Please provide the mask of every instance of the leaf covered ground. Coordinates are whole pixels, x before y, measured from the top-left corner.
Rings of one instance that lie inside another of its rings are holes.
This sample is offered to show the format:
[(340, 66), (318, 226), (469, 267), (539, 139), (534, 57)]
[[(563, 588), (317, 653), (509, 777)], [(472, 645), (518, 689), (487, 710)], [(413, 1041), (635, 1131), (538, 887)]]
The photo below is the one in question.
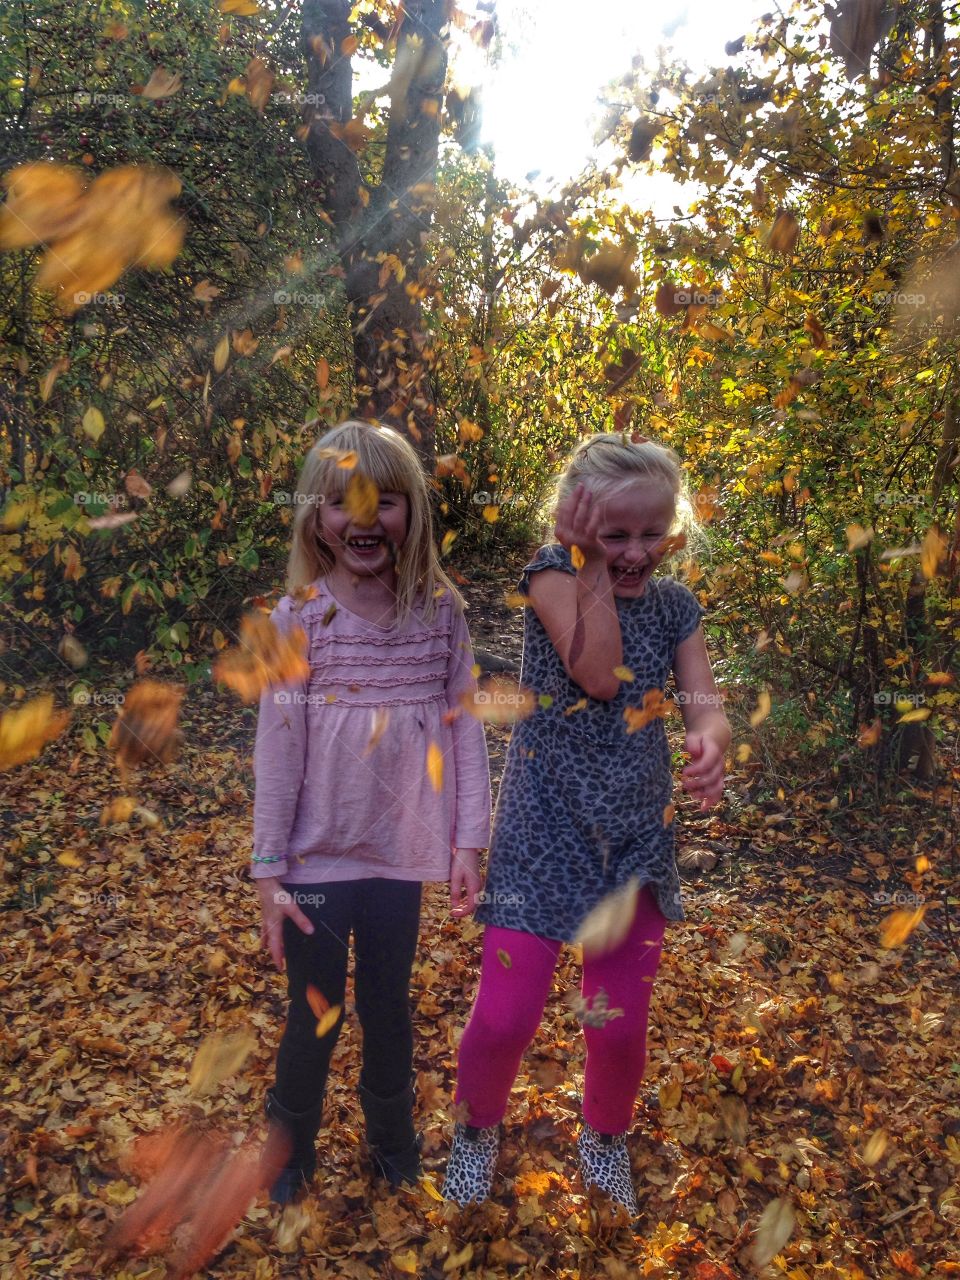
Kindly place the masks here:
[[(682, 854), (696, 854), (684, 872), (688, 919), (670, 927), (653, 999), (649, 1063), (631, 1144), (642, 1215), (635, 1231), (618, 1224), (608, 1205), (585, 1197), (574, 1168), (584, 1045), (571, 999), (579, 981), (576, 956), (565, 947), (541, 1028), (512, 1093), (495, 1202), (460, 1215), (425, 1189), (395, 1196), (370, 1184), (356, 1095), (360, 1040), (348, 986), (347, 1022), (335, 1052), (315, 1194), (282, 1216), (261, 1196), (201, 1274), (220, 1277), (564, 1276), (716, 1278), (765, 1273), (795, 1278), (960, 1274), (960, 1058), (956, 1030), (958, 969), (946, 898), (936, 899), (944, 789), (865, 812), (832, 808), (814, 787), (772, 807), (751, 803), (746, 772), (731, 771), (725, 804), (702, 816), (677, 788)], [(130, 1145), (145, 1134), (162, 1144), (185, 1119), (224, 1142), (264, 1136), (262, 1105), (284, 1016), (284, 984), (259, 948), (257, 907), (245, 870), (251, 839), (253, 711), (210, 685), (192, 688), (184, 699), (180, 758), (133, 783), (140, 812), (111, 808), (122, 788), (106, 756), (81, 749), (82, 714), (39, 758), (5, 775), (4, 952), (0, 1140), (5, 1198), (0, 1264), (3, 1277), (162, 1277), (177, 1240), (176, 1206), (167, 1237), (143, 1238), (144, 1253), (104, 1262), (99, 1254), (111, 1226), (141, 1193), (147, 1162)], [(457, 1041), (475, 989), (482, 930), (452, 921), (441, 886), (426, 892), (420, 956), (414, 971), (420, 1122), (428, 1177), (439, 1187), (450, 1131)], [(190, 1088), (198, 1048), (223, 1033), (246, 1033), (252, 1049), (241, 1068), (209, 1095)], [(899, 946), (882, 946), (883, 921), (924, 891), (927, 913)], [(500, 651), (516, 658), (516, 623), (491, 617), (480, 638), (513, 628)], [(495, 782), (509, 731), (487, 726)], [(933, 864), (918, 880), (917, 856)]]

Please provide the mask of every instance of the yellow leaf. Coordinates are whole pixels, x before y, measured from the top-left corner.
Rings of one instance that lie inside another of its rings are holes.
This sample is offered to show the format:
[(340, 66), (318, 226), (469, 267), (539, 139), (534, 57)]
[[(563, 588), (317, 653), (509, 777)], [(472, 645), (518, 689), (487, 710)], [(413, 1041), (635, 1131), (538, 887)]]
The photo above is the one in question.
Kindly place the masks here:
[(220, 373), (225, 369), (229, 358), (229, 337), (225, 334), (218, 343), (215, 349), (213, 362), (215, 372)]
[(862, 1158), (865, 1164), (872, 1166), (879, 1162), (887, 1148), (889, 1141), (887, 1133), (881, 1129), (871, 1135), (864, 1148)]
[(405, 1274), (416, 1275), (418, 1262), (416, 1250), (410, 1249), (404, 1252), (396, 1252), (391, 1255), (391, 1260), (394, 1266), (401, 1272)]
[(911, 723), (924, 721), (932, 715), (932, 708), (928, 707), (919, 707), (908, 711), (900, 716), (897, 723)]
[(631, 670), (625, 666), (621, 665), (613, 668), (613, 674), (621, 681), (630, 682), (634, 682), (634, 676)]
[(246, 84), (242, 75), (232, 78), (227, 87), (227, 93), (235, 95), (243, 95), (246, 91)]
[(463, 1249), (456, 1253), (451, 1253), (444, 1262), (443, 1269), (444, 1273), (466, 1265), (472, 1260), (473, 1254), (473, 1244), (469, 1241)]
[(509, 953), (502, 948), (498, 948), (497, 953), (498, 960), (503, 967), (508, 970), (512, 968), (512, 959)]
[(883, 922), (881, 934), (881, 946), (890, 949), (903, 944), (924, 917), (927, 905), (923, 904), (914, 911), (900, 910), (894, 912)]
[(752, 1251), (753, 1263), (759, 1268), (766, 1266), (789, 1240), (795, 1226), (795, 1215), (791, 1201), (786, 1197), (769, 1202), (757, 1225)]
[(758, 697), (757, 706), (750, 716), (750, 723), (752, 727), (756, 727), (770, 714), (771, 708), (771, 699), (768, 690), (762, 690)]
[(334, 1027), (340, 1016), (341, 1010), (341, 1005), (335, 1005), (327, 1009), (318, 1020), (316, 1028), (316, 1035), (318, 1039), (325, 1035)]
[(936, 575), (939, 562), (944, 557), (946, 550), (946, 544), (936, 526), (931, 526), (924, 538), (921, 548), (921, 566), (924, 576), (929, 579)]
[(928, 858), (924, 855), (919, 855), (916, 860), (915, 865), (917, 873), (923, 873), (930, 869), (931, 864)]
[(183, 74), (167, 72), (163, 67), (159, 67), (154, 70), (147, 83), (143, 88), (141, 96), (152, 100), (171, 96), (177, 93), (183, 86)]
[(851, 552), (867, 546), (874, 536), (874, 530), (869, 526), (865, 528), (857, 524), (851, 524), (846, 527), (846, 534), (848, 542), (847, 550)]
[(57, 856), (57, 862), (62, 865), (69, 868), (78, 868), (84, 865), (74, 850), (65, 850)]
[(43, 403), (47, 402), (52, 394), (53, 387), (60, 374), (69, 368), (69, 360), (61, 356), (46, 373), (40, 383), (40, 396)]
[(457, 537), (457, 532), (453, 530), (448, 530), (443, 536), (441, 543), (440, 551), (442, 556), (447, 554)]
[(583, 568), (585, 562), (585, 558), (582, 552), (578, 546), (572, 544), (570, 551), (571, 559), (574, 569), (578, 571)]
[(443, 757), (440, 747), (435, 743), (431, 743), (428, 748), (427, 755), (427, 773), (434, 790), (439, 793), (442, 789), (443, 783)]
[(491, 524), (496, 522), (499, 517), (499, 507), (495, 505), (488, 505), (484, 507), (482, 512), (484, 520)]
[(443, 1203), (444, 1198), (430, 1178), (426, 1176), (422, 1176), (420, 1184), (430, 1197), (436, 1201)]
[(359, 525), (365, 527), (371, 526), (377, 518), (380, 494), (376, 485), (370, 478), (359, 471), (355, 471), (348, 480), (344, 495), (344, 507), (352, 519)]
[(46, 743), (59, 735), (70, 719), (70, 712), (54, 712), (52, 694), (44, 694), (15, 709), (5, 712), (0, 719), (0, 769), (9, 769), (38, 755)]
[(99, 441), (105, 429), (105, 421), (102, 412), (97, 408), (91, 405), (83, 415), (82, 426), (85, 434), (95, 442)]
[(359, 457), (355, 451), (348, 451), (341, 454), (338, 458), (337, 467), (343, 469), (351, 469), (356, 466)]
[(573, 942), (583, 945), (584, 956), (594, 956), (603, 955), (619, 946), (626, 937), (634, 920), (639, 889), (639, 877), (633, 876), (624, 886), (602, 899), (590, 912), (580, 926)]
[(220, 0), (220, 10), (222, 14), (234, 14), (238, 16), (257, 16), (260, 10), (254, 0)]
[(735, 754), (737, 763), (743, 764), (749, 759), (752, 754), (752, 748), (748, 743), (743, 743), (738, 746)]
[(194, 1093), (203, 1096), (213, 1091), (224, 1081), (239, 1071), (250, 1054), (257, 1046), (257, 1039), (247, 1031), (229, 1033), (214, 1033), (201, 1044), (194, 1059), (189, 1076), (189, 1086)]

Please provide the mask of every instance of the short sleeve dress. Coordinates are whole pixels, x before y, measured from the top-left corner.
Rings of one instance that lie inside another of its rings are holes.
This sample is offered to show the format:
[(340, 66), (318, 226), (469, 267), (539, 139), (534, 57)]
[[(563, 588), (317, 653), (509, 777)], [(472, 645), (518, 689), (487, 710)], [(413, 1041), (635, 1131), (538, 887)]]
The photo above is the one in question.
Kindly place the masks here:
[[(616, 600), (623, 641), (623, 663), (634, 675), (609, 702), (590, 698), (569, 676), (533, 608), (525, 608), (521, 684), (539, 696), (536, 712), (514, 725), (498, 795), (483, 898), (474, 916), (480, 922), (570, 942), (587, 914), (602, 899), (637, 875), (641, 887), (648, 883), (666, 919), (684, 920), (675, 853), (674, 822), (663, 824), (672, 793), (670, 754), (662, 717), (629, 734), (624, 709), (641, 707), (646, 690), (665, 690), (677, 646), (695, 630), (706, 612), (689, 588), (669, 576), (650, 578), (641, 597)], [(559, 544), (542, 547), (524, 570), (518, 587), (526, 595), (531, 574), (547, 568), (575, 574), (569, 552)], [(586, 698), (586, 706), (567, 715), (566, 711)]]

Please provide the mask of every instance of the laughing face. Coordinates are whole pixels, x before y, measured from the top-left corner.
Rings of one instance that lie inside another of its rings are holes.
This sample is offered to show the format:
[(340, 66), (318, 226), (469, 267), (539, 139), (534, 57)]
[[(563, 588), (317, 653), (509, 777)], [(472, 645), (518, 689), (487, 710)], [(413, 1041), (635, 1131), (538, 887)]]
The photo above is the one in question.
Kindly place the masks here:
[(618, 490), (612, 496), (596, 495), (602, 518), (598, 535), (607, 552), (606, 561), (614, 593), (617, 597), (636, 598), (643, 594), (646, 584), (665, 553), (665, 542), (675, 515), (675, 500), (669, 489), (661, 482), (638, 478)]
[(396, 553), (406, 540), (409, 514), (409, 503), (405, 494), (384, 491), (379, 494), (378, 510), (370, 525), (363, 525), (347, 508), (342, 495), (330, 494), (320, 508), (320, 535), (330, 548), (338, 566), (358, 577), (377, 576), (393, 569)]

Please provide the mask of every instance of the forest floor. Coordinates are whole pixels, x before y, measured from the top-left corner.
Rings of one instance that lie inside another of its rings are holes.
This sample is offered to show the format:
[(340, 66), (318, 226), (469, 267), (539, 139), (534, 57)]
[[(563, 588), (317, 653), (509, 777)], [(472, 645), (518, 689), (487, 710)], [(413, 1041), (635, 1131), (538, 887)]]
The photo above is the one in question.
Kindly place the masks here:
[[(583, 1277), (788, 1275), (792, 1279), (960, 1275), (960, 1050), (956, 1036), (959, 966), (945, 898), (928, 898), (926, 915), (900, 945), (882, 946), (882, 924), (917, 884), (913, 869), (932, 804), (944, 801), (944, 788), (873, 808), (829, 807), (832, 790), (802, 785), (778, 804), (751, 800), (746, 774), (731, 763), (724, 802), (704, 815), (677, 785), (679, 854), (699, 854), (683, 872), (687, 920), (670, 925), (652, 1002), (649, 1064), (630, 1141), (641, 1216), (631, 1229), (579, 1184), (574, 1156), (584, 1044), (570, 997), (580, 986), (575, 948), (564, 948), (542, 1024), (513, 1090), (494, 1201), (461, 1214), (424, 1188), (392, 1195), (370, 1181), (356, 1097), (360, 1037), (348, 985), (347, 1020), (335, 1052), (316, 1183), (303, 1205), (280, 1213), (261, 1195), (202, 1274), (212, 1277)], [(122, 791), (114, 769), (78, 741), (91, 709), (76, 708), (72, 726), (36, 760), (5, 775), (0, 814), (8, 836), (0, 893), (3, 916), (0, 1143), (5, 1201), (0, 1264), (2, 1277), (165, 1277), (162, 1252), (104, 1263), (99, 1254), (109, 1227), (141, 1193), (143, 1162), (129, 1153), (134, 1137), (167, 1133), (186, 1116), (233, 1139), (265, 1133), (262, 1108), (284, 1016), (284, 982), (259, 947), (258, 908), (245, 870), (250, 846), (254, 710), (209, 683), (189, 690), (182, 708), (183, 747), (177, 762), (139, 778), (136, 799), (152, 816), (100, 823), (103, 811)], [(438, 1188), (449, 1142), (457, 1041), (475, 991), (482, 929), (452, 920), (444, 885), (425, 892), (421, 953), (414, 970), (419, 1110), (428, 1180)], [(519, 664), (522, 617), (503, 604), (503, 571), (466, 582), (474, 644)], [(188, 1082), (199, 1044), (224, 1030), (252, 1033), (253, 1052), (214, 1096), (197, 1096)], [(510, 732), (487, 726), (495, 793)], [(677, 716), (666, 723), (672, 746), (683, 745)], [(186, 1249), (195, 1221), (172, 1240)]]

